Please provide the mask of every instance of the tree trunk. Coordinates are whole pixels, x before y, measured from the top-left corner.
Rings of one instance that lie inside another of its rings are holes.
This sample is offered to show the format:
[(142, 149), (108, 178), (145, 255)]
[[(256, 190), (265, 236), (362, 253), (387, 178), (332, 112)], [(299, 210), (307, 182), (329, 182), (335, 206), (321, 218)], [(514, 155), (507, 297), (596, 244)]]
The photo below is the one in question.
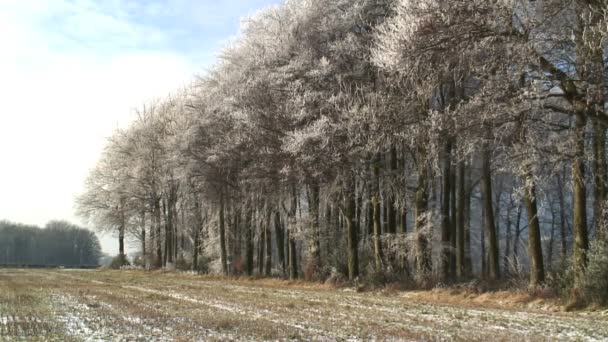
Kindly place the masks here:
[(372, 197), (371, 201), (373, 208), (373, 219), (374, 241), (374, 258), (376, 271), (381, 271), (383, 267), (383, 254), (381, 240), (381, 214), (380, 195), (379, 176), (380, 158), (378, 157), (375, 161), (373, 168), (373, 179), (372, 181), (374, 185), (373, 197)]
[(465, 252), (464, 261), (464, 274), (467, 276), (471, 276), (473, 273), (473, 269), (471, 251), (471, 210), (472, 188), (473, 187), (470, 173), (465, 167), (465, 197), (464, 210), (465, 224), (464, 228), (465, 240), (464, 254)]
[(494, 217), (492, 198), (492, 185), (490, 161), (491, 157), (491, 152), (489, 148), (485, 148), (482, 154), (482, 189), (484, 201), (486, 230), (488, 234), (488, 252), (489, 256), (488, 261), (488, 276), (490, 280), (497, 280), (500, 278), (499, 261), (498, 242)]
[(220, 260), (222, 268), (222, 273), (227, 276), (228, 273), (227, 258), (226, 246), (225, 227), (225, 207), (224, 190), (221, 188), (220, 193), (219, 221), (220, 253)]
[(535, 183), (530, 170), (526, 170), (524, 178), (525, 189), (524, 192), (524, 199), (527, 213), (528, 229), (529, 236), (528, 237), (528, 250), (530, 262), (530, 281), (529, 286), (533, 288), (544, 282), (544, 269), (539, 220), (538, 216)]
[(166, 250), (165, 254), (167, 258), (166, 263), (172, 267), (173, 263), (173, 259), (174, 253), (173, 249), (174, 245), (174, 226), (173, 228), (174, 220), (173, 212), (172, 208), (173, 194), (169, 192), (166, 202), (165, 201), (166, 207), (166, 211), (167, 215), (166, 217), (165, 232)]
[(553, 270), (553, 261), (555, 234), (556, 219), (555, 210), (553, 202), (550, 202), (551, 218), (551, 223), (550, 238), (548, 246), (546, 268), (550, 274)]
[[(396, 221), (397, 215), (397, 211), (395, 205), (395, 200), (393, 194), (393, 189), (389, 188), (387, 190), (385, 186), (386, 196), (387, 216), (387, 232), (390, 234), (395, 234), (397, 229)], [(390, 149), (390, 154), (389, 159), (391, 174), (391, 179), (396, 175), (397, 171), (397, 154), (396, 149), (393, 145)], [(388, 252), (392, 255), (393, 253)]]
[(267, 203), (267, 207), (266, 209), (267, 213), (265, 222), (264, 226), (265, 226), (264, 232), (266, 249), (265, 247), (265, 276), (270, 278), (272, 270), (272, 235), (271, 226), (272, 212), (271, 208), (270, 203)]
[(195, 225), (193, 229), (193, 255), (192, 270), (199, 272), (199, 264), (198, 260), (200, 248), (200, 234), (203, 224), (202, 209), (199, 202), (197, 195), (194, 195), (195, 199), (194, 201), (195, 211)]
[(520, 204), (517, 209), (517, 216), (515, 230), (515, 235), (513, 245), (513, 254), (514, 258), (513, 261), (513, 268), (514, 266), (516, 272), (520, 271), (519, 270), (519, 257), (518, 253), (519, 249), (519, 244), (521, 233), (521, 218), (522, 208)]
[(155, 216), (156, 232), (155, 237), (157, 253), (156, 265), (157, 269), (162, 267), (163, 257), (162, 248), (161, 213), (160, 198), (155, 197)]
[(295, 185), (292, 189), (292, 200), (291, 205), (288, 216), (289, 224), (290, 226), (287, 231), (288, 246), (289, 270), (289, 279), (293, 280), (298, 278), (297, 255), (297, 248), (296, 241), (293, 235), (292, 228), (295, 224), (297, 209), (297, 195)]
[(319, 208), (320, 204), (320, 186), (317, 181), (313, 181), (309, 188), (308, 198), (309, 210), (312, 219), (310, 249), (310, 261), (312, 264), (307, 266), (314, 268), (312, 276), (316, 279), (320, 273), (321, 264), (320, 230)]
[(277, 209), (274, 214), (274, 221), (276, 238), (277, 252), (279, 260), (279, 264), (281, 265), (281, 269), (283, 277), (286, 275), (285, 244), (285, 239), (284, 228), (281, 221), (281, 217), (280, 213)]
[(440, 271), (440, 276), (443, 282), (447, 282), (449, 279), (449, 270), (450, 252), (449, 250), (451, 242), (450, 233), (450, 214), (451, 176), (450, 172), (451, 168), (451, 143), (449, 140), (444, 143), (442, 173), (442, 186), (441, 193), (442, 191), (441, 212), (441, 238)]
[(254, 267), (254, 246), (253, 237), (254, 229), (253, 214), (253, 210), (254, 202), (250, 197), (247, 201), (246, 216), (245, 220), (246, 238), (245, 244), (246, 250), (246, 272), (248, 276), (252, 276)]
[(260, 213), (259, 207), (256, 216), (256, 224), (258, 227), (258, 249), (257, 258), (258, 274), (263, 276), (264, 270), (265, 246), (265, 231), (263, 213)]
[(463, 160), (458, 163), (457, 182), (457, 200), (456, 223), (457, 228), (456, 235), (456, 275), (458, 279), (463, 279), (465, 274), (465, 164)]
[(374, 207), (372, 203), (372, 199), (374, 195), (373, 184), (373, 174), (369, 180), (368, 184), (366, 186), (367, 195), (369, 200), (367, 204), (366, 221), (366, 238), (373, 239), (374, 235), (374, 228), (373, 224), (374, 220)]
[(560, 217), (560, 265), (561, 269), (565, 269), (566, 265), (567, 255), (567, 251), (566, 220), (566, 209), (564, 195), (564, 185), (562, 180), (563, 172), (562, 175), (558, 174), (557, 177), (558, 194)]
[(354, 220), (355, 210), (356, 202), (355, 204), (354, 192), (356, 191), (355, 186), (352, 181), (346, 182), (345, 191), (345, 218), (347, 230), (348, 265), (348, 276), (351, 281), (359, 276), (358, 245), (358, 230)]
[(606, 127), (597, 122), (594, 122), (594, 137), (593, 141), (594, 161), (594, 176), (595, 180), (594, 197), (594, 219), (597, 236), (602, 239), (606, 239), (608, 237), (605, 231), (603, 231), (602, 212), (604, 203), (606, 199), (606, 174), (607, 170), (606, 159)]
[(585, 136), (586, 118), (584, 114), (580, 112), (576, 114), (575, 131), (574, 130), (575, 139), (575, 155), (572, 166), (573, 190), (573, 209), (574, 247), (574, 261), (575, 287), (581, 288), (587, 261), (587, 254), (589, 246), (588, 238), (586, 208), (585, 165), (584, 167), (585, 149)]
[(511, 195), (511, 199), (507, 212), (506, 232), (505, 245), (505, 253), (503, 259), (503, 274), (509, 276), (509, 265), (511, 253), (512, 223), (511, 215), (513, 207), (513, 200)]
[(416, 263), (417, 276), (420, 278), (426, 277), (431, 270), (432, 265), (431, 264), (428, 239), (427, 224), (428, 217), (427, 213), (428, 207), (428, 170), (426, 162), (426, 152), (424, 147), (419, 147), (418, 160), (418, 180), (417, 189), (415, 197), (415, 227), (417, 236), (416, 241), (417, 248)]
[(456, 270), (456, 262), (457, 240), (457, 192), (457, 169), (456, 165), (451, 166), (450, 177), (451, 177), (450, 184), (451, 193), (450, 196), (450, 247), (449, 253), (450, 259), (449, 258), (450, 270), (450, 279), (455, 279), (457, 271)]
[(145, 264), (146, 256), (146, 236), (145, 217), (145, 211), (142, 211), (140, 215), (141, 223), (141, 240), (142, 246), (141, 244), (142, 250), (142, 260)]

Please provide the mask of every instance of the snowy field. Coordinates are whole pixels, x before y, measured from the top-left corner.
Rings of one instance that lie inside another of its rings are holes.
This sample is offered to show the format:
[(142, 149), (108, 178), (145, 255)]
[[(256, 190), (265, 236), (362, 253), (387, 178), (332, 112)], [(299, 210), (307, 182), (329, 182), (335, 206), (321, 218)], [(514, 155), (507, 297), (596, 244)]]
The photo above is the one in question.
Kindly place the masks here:
[(142, 341), (307, 340), (330, 341), (384, 340), (399, 341), (557, 341), (608, 341), (608, 317), (601, 313), (568, 313), (540, 311), (503, 310), (438, 304), (422, 301), (402, 292), (384, 293), (380, 292), (358, 293), (347, 289), (337, 290), (300, 286), (282, 287), (280, 282), (228, 281), (211, 280), (186, 274), (100, 271), (38, 270), (0, 269), (0, 340), (51, 341)]

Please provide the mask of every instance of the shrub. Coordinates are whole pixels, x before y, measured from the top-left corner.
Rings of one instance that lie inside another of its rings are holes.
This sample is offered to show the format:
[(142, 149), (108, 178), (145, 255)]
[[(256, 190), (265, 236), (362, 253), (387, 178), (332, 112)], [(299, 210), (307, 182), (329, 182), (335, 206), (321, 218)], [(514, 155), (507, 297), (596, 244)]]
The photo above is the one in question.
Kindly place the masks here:
[(566, 264), (567, 266), (562, 268), (558, 268), (558, 270), (551, 273), (547, 275), (546, 284), (551, 289), (560, 297), (565, 300), (569, 300), (572, 295), (572, 291), (574, 287), (574, 272), (571, 261), (567, 259)]
[(209, 265), (211, 261), (210, 260), (209, 258), (205, 256), (199, 255), (197, 262), (197, 267), (196, 271), (199, 273), (201, 273), (205, 274), (209, 273), (210, 265)]
[(123, 255), (119, 255), (113, 258), (112, 261), (109, 266), (110, 269), (119, 269), (124, 266), (129, 266), (130, 264), (126, 257), (126, 255), (122, 254)]
[(588, 255), (588, 263), (582, 288), (583, 294), (586, 300), (593, 303), (601, 305), (608, 305), (608, 242), (599, 240), (592, 244), (592, 245)]
[(137, 266), (142, 268), (145, 267), (145, 259), (141, 253), (137, 253), (134, 257), (133, 255), (133, 262), (132, 262), (134, 266)]
[(192, 263), (186, 260), (183, 256), (184, 255), (179, 255), (176, 261), (175, 262), (175, 269), (183, 271), (186, 271), (191, 270), (192, 266)]

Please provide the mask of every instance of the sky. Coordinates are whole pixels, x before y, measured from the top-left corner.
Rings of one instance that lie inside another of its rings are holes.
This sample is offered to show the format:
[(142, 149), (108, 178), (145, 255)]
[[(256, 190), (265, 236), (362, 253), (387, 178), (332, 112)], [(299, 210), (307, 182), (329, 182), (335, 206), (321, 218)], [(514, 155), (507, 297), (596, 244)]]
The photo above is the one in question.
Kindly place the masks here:
[[(82, 192), (85, 178), (98, 159), (106, 140), (116, 128), (128, 125), (135, 109), (151, 99), (164, 96), (190, 82), (196, 74), (202, 74), (212, 66), (221, 48), (237, 37), (242, 20), (263, 8), (281, 2), (277, 0), (174, 0), (158, 1), (98, 0), (1, 0), (0, 8), (0, 219), (43, 226), (50, 220), (61, 219), (85, 225), (74, 213), (74, 198)], [(110, 236), (100, 236), (104, 252), (116, 255), (118, 243)]]

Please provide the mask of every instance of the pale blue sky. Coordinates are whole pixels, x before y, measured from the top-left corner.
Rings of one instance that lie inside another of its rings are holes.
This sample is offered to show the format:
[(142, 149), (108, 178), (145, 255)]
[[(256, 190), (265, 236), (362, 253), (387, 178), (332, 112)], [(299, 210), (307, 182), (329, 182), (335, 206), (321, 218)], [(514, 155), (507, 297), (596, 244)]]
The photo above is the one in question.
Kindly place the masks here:
[[(231, 0), (227, 1), (191, 0), (122, 1), (118, 0), (1, 0), (0, 5), (0, 93), (3, 99), (0, 112), (0, 218), (30, 224), (44, 225), (50, 219), (66, 219), (80, 223), (73, 213), (73, 200), (82, 190), (85, 177), (98, 158), (106, 138), (116, 127), (128, 125), (134, 108), (155, 97), (161, 97), (190, 82), (194, 74), (201, 73), (212, 65), (220, 49), (238, 34), (242, 19), (269, 5), (278, 4), (281, 0)], [(102, 242), (105, 252), (116, 253), (114, 240), (106, 236)]]

